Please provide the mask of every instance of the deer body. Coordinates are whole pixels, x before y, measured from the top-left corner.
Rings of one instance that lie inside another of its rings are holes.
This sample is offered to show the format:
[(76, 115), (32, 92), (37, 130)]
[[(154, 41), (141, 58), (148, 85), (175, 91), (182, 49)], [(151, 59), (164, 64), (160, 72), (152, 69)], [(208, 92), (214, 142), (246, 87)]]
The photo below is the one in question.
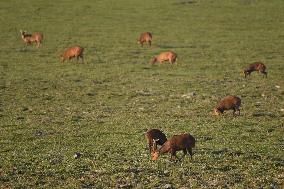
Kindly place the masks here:
[(142, 33), (137, 41), (137, 42), (141, 44), (142, 48), (143, 46), (143, 45), (145, 42), (149, 44), (149, 46), (151, 46), (152, 38), (152, 34), (149, 32), (144, 32), (146, 33)]
[(64, 62), (65, 60), (69, 60), (76, 57), (77, 59), (77, 63), (80, 57), (82, 60), (82, 64), (84, 60), (83, 56), (84, 48), (83, 48), (79, 46), (74, 46), (69, 48), (61, 55), (61, 62)]
[(177, 158), (176, 153), (178, 151), (183, 151), (185, 156), (188, 152), (191, 157), (193, 156), (192, 149), (193, 148), (195, 147), (195, 143), (196, 141), (194, 137), (189, 134), (183, 134), (179, 135), (175, 135), (170, 139), (165, 142), (159, 150), (158, 151), (155, 144), (152, 153), (152, 160), (157, 160), (157, 159), (160, 154), (169, 153), (171, 154), (171, 159), (175, 159)]
[(214, 109), (214, 115), (218, 115), (222, 114), (225, 110), (233, 110), (233, 111), (234, 116), (236, 111), (238, 111), (239, 116), (240, 115), (240, 111), (239, 107), (241, 106), (241, 99), (239, 97), (235, 96), (228, 96), (226, 97), (220, 101), (216, 107)]
[(153, 59), (151, 63), (153, 64), (158, 61), (161, 65), (164, 61), (169, 61), (171, 64), (172, 62), (172, 64), (177, 62), (177, 54), (171, 51), (167, 52), (163, 52), (161, 53)]
[(31, 34), (27, 34), (26, 31), (24, 31), (20, 30), (21, 36), (21, 37), (26, 45), (28, 45), (34, 42), (35, 44), (36, 42), (37, 46), (38, 48), (41, 44), (43, 39), (43, 35), (42, 34), (38, 32)]
[(154, 142), (152, 141), (154, 141), (159, 145), (163, 145), (167, 140), (166, 135), (161, 131), (157, 129), (150, 129), (150, 131), (149, 129), (145, 135), (149, 146), (149, 150), (151, 154), (152, 150), (152, 149)]
[(265, 77), (267, 77), (266, 66), (261, 62), (257, 62), (250, 64), (247, 68), (243, 70), (243, 72), (246, 78), (248, 74), (250, 77), (251, 72), (255, 71), (259, 71), (257, 72), (264, 74)]

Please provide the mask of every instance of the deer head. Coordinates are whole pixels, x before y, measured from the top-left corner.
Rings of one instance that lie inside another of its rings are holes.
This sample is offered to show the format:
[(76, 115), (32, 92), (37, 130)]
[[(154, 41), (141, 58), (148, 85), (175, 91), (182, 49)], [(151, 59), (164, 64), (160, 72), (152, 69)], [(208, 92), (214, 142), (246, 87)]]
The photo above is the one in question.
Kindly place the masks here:
[(156, 56), (154, 59), (149, 62), (152, 64), (154, 64), (157, 60)]
[(216, 108), (214, 108), (213, 112), (214, 113), (212, 114), (217, 116), (221, 114), (221, 111)]

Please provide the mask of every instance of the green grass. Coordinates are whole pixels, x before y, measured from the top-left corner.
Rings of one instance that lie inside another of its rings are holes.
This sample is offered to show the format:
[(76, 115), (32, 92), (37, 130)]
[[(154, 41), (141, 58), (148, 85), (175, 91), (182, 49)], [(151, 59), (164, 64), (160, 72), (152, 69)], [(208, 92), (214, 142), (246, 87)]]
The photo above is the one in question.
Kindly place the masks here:
[[(185, 187), (192, 188), (281, 188), (284, 184), (284, 112), (284, 79), (283, 53), (284, 45), (284, 2), (280, 0), (267, 1), (263, 0), (165, 0), (161, 1), (143, 0), (92, 0), (78, 1), (10, 0), (0, 2), (0, 41), (1, 71), (0, 93), (0, 188), (162, 188), (170, 185), (175, 188)], [(168, 137), (185, 132), (191, 133), (197, 140), (193, 160), (187, 157), (179, 162), (171, 162), (168, 155), (163, 155), (154, 163), (150, 159), (144, 134), (149, 128), (158, 128), (164, 131)], [(233, 117), (230, 111), (220, 117), (213, 117), (210, 113), (219, 100), (229, 94), (236, 95), (242, 98), (241, 116)], [(85, 64), (77, 64), (73, 61), (60, 64), (59, 55), (68, 47), (77, 44), (85, 47)], [(20, 37), (19, 29), (44, 33), (44, 43), (38, 50), (34, 45), (25, 47)], [(239, 73), (247, 64), (261, 60), (267, 65), (268, 76), (267, 80), (255, 72), (247, 80)], [(150, 65), (149, 62), (157, 53), (169, 50), (175, 51), (178, 55), (178, 65)], [(141, 48), (136, 42), (140, 32), (149, 31), (153, 33), (153, 46)], [(77, 159), (73, 157), (76, 151), (82, 153), (82, 157)]]

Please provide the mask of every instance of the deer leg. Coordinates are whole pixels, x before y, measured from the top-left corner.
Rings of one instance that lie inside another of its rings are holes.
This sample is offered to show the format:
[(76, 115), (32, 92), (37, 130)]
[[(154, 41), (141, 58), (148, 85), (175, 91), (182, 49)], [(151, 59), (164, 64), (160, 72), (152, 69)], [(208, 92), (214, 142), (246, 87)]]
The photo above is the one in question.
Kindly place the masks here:
[(151, 47), (151, 41), (148, 42), (150, 47)]
[(236, 108), (234, 106), (233, 111), (233, 116), (235, 116)]
[(84, 63), (84, 60), (83, 55), (80, 55), (81, 59), (82, 59), (82, 63)]
[(187, 148), (187, 150), (192, 160), (193, 153), (192, 152), (192, 148), (188, 147), (190, 148)]
[(259, 72), (257, 73), (262, 74), (262, 71), (260, 70), (257, 71)]
[(77, 61), (75, 62), (79, 63), (79, 57), (81, 56), (76, 56)]
[(177, 156), (176, 155), (176, 151), (171, 151), (171, 160), (176, 160)]
[(187, 149), (183, 149), (184, 156), (183, 154), (182, 159), (187, 153)]
[(238, 115), (240, 115), (240, 109), (238, 108), (237, 107)]
[(176, 59), (173, 59), (172, 62), (172, 64), (176, 64)]
[(175, 57), (174, 62), (177, 66), (177, 58), (176, 59)]

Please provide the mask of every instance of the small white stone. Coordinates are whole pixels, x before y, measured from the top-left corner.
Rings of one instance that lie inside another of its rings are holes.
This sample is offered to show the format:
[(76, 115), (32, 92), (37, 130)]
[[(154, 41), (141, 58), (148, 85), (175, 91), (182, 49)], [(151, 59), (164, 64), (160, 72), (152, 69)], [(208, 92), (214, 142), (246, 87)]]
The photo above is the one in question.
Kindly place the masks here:
[(174, 187), (170, 184), (165, 184), (163, 188), (168, 189), (172, 189)]
[(279, 89), (281, 87), (279, 85), (275, 85), (275, 87)]
[(170, 171), (166, 170), (164, 172), (165, 175), (169, 174), (169, 172)]

